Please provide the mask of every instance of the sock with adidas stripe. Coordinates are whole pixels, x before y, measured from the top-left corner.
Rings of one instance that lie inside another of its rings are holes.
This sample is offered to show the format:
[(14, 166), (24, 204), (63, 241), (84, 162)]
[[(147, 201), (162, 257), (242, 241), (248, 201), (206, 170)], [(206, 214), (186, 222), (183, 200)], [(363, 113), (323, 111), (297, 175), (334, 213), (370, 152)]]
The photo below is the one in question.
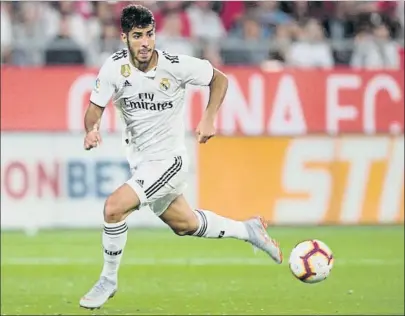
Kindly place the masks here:
[(249, 237), (247, 229), (244, 223), (240, 221), (238, 221), (223, 217), (211, 211), (198, 209), (200, 210), (194, 210), (194, 211), (200, 223), (199, 227), (193, 236), (197, 237), (210, 238), (234, 238), (247, 241)]
[(127, 234), (128, 228), (126, 223), (127, 222), (123, 221), (118, 223), (104, 223), (104, 229), (102, 237), (103, 250), (104, 254), (104, 264), (103, 269), (101, 275), (105, 277), (111, 281), (117, 284), (118, 271), (121, 260), (126, 243), (127, 239)]

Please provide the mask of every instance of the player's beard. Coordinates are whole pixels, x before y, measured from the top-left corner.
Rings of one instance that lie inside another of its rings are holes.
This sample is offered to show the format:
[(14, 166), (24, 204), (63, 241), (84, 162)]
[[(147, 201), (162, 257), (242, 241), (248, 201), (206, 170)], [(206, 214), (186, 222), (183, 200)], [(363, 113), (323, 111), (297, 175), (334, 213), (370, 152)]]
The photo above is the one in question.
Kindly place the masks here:
[[(150, 58), (146, 61), (141, 61), (137, 58), (135, 53), (133, 49), (130, 47), (128, 39), (127, 38), (127, 42), (128, 50), (130, 54), (130, 56), (134, 64), (139, 70), (143, 71), (147, 69), (152, 59), (153, 56), (153, 52), (152, 54)], [(152, 52), (154, 51), (154, 47), (152, 50)]]

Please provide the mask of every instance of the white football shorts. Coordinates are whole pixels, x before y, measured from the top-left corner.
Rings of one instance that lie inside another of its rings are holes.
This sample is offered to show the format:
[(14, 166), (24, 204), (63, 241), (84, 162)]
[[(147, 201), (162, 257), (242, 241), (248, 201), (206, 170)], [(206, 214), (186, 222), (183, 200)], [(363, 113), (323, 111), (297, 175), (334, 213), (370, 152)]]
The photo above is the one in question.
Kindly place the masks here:
[(140, 207), (149, 206), (154, 213), (159, 217), (164, 212), (175, 198), (184, 193), (185, 189), (187, 188), (186, 177), (188, 170), (188, 160), (186, 156), (179, 155), (174, 157), (171, 159), (151, 161), (142, 161), (131, 168), (132, 176), (126, 183), (136, 192), (140, 200)]

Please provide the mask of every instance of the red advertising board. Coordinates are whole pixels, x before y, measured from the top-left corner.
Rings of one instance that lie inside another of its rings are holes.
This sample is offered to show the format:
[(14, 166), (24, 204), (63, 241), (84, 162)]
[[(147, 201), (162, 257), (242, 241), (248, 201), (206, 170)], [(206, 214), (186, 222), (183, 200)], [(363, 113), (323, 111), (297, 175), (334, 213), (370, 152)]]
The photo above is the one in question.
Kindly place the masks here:
[[(217, 123), (218, 132), (225, 135), (300, 135), (310, 133), (327, 133), (331, 134), (350, 133), (404, 133), (404, 71), (373, 71), (335, 70), (331, 71), (313, 70), (290, 70), (277, 73), (265, 73), (255, 68), (223, 68), (229, 79), (229, 90), (219, 113)], [(1, 131), (82, 131), (84, 112), (98, 72), (92, 69), (64, 67), (52, 68), (12, 68), (6, 67), (1, 70)], [(209, 99), (207, 89), (191, 86), (186, 93), (186, 125), (189, 130), (194, 130)], [(110, 107), (105, 113), (103, 125), (106, 130), (114, 131), (118, 129), (119, 120), (116, 112)]]

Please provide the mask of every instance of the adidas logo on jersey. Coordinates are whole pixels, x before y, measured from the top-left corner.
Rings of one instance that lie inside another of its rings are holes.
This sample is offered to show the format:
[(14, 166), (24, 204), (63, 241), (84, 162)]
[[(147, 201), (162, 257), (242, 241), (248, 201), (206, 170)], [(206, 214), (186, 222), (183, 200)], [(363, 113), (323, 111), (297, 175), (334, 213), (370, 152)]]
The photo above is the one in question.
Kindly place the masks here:
[(127, 79), (124, 83), (124, 87), (127, 87), (132, 86), (132, 85)]
[(141, 188), (143, 188), (144, 182), (144, 180), (135, 180), (135, 182), (139, 184)]

